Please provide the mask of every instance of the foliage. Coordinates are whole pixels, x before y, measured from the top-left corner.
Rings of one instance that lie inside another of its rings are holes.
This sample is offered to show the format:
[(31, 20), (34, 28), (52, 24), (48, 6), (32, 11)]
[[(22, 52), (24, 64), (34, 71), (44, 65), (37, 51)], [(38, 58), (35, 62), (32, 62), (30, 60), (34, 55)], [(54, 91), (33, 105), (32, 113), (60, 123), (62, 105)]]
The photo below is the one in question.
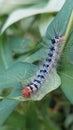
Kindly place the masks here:
[[(3, 130), (25, 130), (46, 130), (48, 129), (53, 130), (57, 130), (68, 129), (72, 130), (73, 128), (72, 121), (73, 123), (73, 114), (72, 116), (73, 110), (72, 111), (73, 107), (69, 102), (73, 103), (73, 60), (72, 56), (73, 52), (73, 48), (72, 44), (73, 38), (73, 12), (72, 14), (73, 6), (73, 1), (71, 0), (62, 1), (58, 0), (44, 0), (30, 0), (26, 1), (24, 0), (18, 1), (20, 0), (16, 1), (13, 0), (11, 4), (11, 2), (7, 1), (5, 8), (3, 3), (1, 1), (0, 18), (1, 16), (0, 22), (1, 26), (0, 37), (0, 96), (1, 94), (0, 99), (1, 99), (0, 104), (0, 129)], [(31, 98), (26, 98), (22, 97), (21, 92), (22, 88), (33, 78), (35, 74), (38, 70), (38, 66), (42, 60), (46, 57), (48, 51), (49, 50), (42, 46), (41, 45), (42, 42), (45, 46), (50, 46), (51, 44), (49, 40), (48, 41), (49, 36), (52, 37), (55, 35), (55, 31), (58, 32), (66, 37), (66, 42), (61, 44), (61, 49), (63, 52), (63, 57), (61, 57), (61, 61), (60, 62), (61, 66), (58, 67), (58, 75), (55, 69), (53, 71), (47, 79), (47, 80), (36, 94), (31, 96)], [(64, 93), (69, 100), (69, 101), (64, 97)], [(32, 101), (37, 101), (42, 99), (43, 100), (38, 102), (34, 102)], [(24, 103), (22, 101), (29, 101)], [(45, 96), (44, 100), (42, 98)], [(8, 115), (10, 117), (7, 119)], [(53, 91), (54, 89), (54, 92), (50, 92)], [(12, 111), (15, 110), (14, 112)]]

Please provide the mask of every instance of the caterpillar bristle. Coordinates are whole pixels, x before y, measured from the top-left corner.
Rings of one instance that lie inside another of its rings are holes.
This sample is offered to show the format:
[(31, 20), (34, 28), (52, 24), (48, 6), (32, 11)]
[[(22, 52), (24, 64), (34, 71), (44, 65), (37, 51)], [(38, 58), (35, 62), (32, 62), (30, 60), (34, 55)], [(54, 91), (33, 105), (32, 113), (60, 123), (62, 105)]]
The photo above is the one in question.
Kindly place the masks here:
[(60, 60), (59, 52), (59, 48), (60, 50), (59, 45), (60, 43), (64, 41), (65, 41), (65, 37), (63, 36), (61, 36), (57, 34), (53, 37), (55, 38), (50, 39), (52, 43), (52, 47), (51, 45), (50, 50), (46, 58), (45, 57), (45, 61), (42, 66), (38, 72), (38, 73), (35, 78), (36, 79), (32, 79), (34, 80), (30, 83), (31, 84), (24, 87), (26, 88), (23, 88), (22, 92), (22, 96), (26, 97), (30, 97), (33, 93), (37, 92), (38, 89), (42, 86), (46, 79), (48, 74), (50, 74), (50, 73), (53, 69), (55, 66), (55, 69), (58, 61), (59, 58)]

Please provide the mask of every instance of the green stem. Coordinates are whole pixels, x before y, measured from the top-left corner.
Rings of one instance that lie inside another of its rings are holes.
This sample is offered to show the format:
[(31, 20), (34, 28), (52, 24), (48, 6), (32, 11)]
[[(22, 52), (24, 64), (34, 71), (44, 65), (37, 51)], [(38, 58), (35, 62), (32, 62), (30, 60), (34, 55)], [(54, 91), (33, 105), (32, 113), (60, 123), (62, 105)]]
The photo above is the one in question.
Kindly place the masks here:
[(60, 53), (61, 55), (63, 50), (64, 49), (68, 38), (70, 33), (71, 28), (73, 25), (73, 11), (72, 11), (69, 22), (67, 28), (65, 35), (65, 41), (61, 48)]

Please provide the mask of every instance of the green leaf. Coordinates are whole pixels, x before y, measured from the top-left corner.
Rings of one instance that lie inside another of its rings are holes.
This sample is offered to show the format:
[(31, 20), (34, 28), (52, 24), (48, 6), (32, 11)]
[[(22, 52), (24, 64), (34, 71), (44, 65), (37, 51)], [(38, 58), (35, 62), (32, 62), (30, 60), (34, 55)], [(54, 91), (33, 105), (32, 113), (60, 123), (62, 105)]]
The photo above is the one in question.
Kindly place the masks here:
[(3, 71), (9, 67), (12, 63), (13, 62), (11, 49), (9, 45), (11, 43), (8, 43), (4, 41), (0, 40), (0, 72)]
[[(9, 96), (4, 99), (9, 99), (12, 101), (6, 100), (2, 100), (0, 103), (0, 124), (1, 126), (10, 114), (16, 107), (18, 105), (19, 101), (35, 100), (40, 100), (47, 94), (60, 86), (61, 82), (60, 78), (57, 74), (55, 70), (55, 69), (48, 75), (47, 79), (41, 87), (37, 93), (32, 95), (31, 98), (25, 98), (21, 96), (21, 92), (19, 88), (19, 84), (21, 88), (22, 87), (20, 83), (28, 83), (25, 81), (29, 80), (29, 78), (35, 75), (35, 72), (39, 69), (34, 65), (26, 63), (14, 63), (14, 61), (10, 58), (6, 59), (8, 54), (7, 53), (7, 48), (6, 51), (6, 55), (3, 50), (4, 49), (0, 50), (2, 51), (0, 56), (1, 60), (1, 64), (2, 70), (6, 70), (2, 72), (0, 72), (0, 86), (1, 90), (3, 88), (13, 87), (12, 86), (16, 87), (16, 90), (12, 92)], [(53, 22), (49, 25), (46, 36), (47, 38), (49, 35), (49, 34), (53, 37), (55, 34), (53, 26), (54, 24), (56, 29), (59, 28), (62, 34), (64, 34), (66, 30), (68, 24), (72, 9), (73, 9), (73, 1), (71, 0), (70, 0), (66, 2), (64, 6), (60, 12), (56, 17)], [(73, 69), (72, 65), (68, 64), (70, 65), (66, 66), (67, 63), (65, 63), (65, 69), (61, 71), (60, 76), (61, 74), (62, 82), (62, 88), (65, 88), (66, 95), (68, 96), (71, 101), (72, 103), (73, 101), (72, 95), (73, 90), (72, 87), (73, 73)], [(41, 54), (45, 51), (41, 49), (42, 51), (42, 53), (39, 49), (39, 54), (36, 54), (30, 55), (28, 59), (26, 59), (26, 61), (34, 62), (35, 61), (40, 60), (42, 58), (42, 54), (39, 59), (39, 55)], [(13, 23), (9, 23), (3, 31), (10, 25)], [(11, 50), (10, 50), (10, 54), (9, 51), (9, 49), (8, 52), (10, 55), (11, 53), (10, 57), (11, 55), (12, 57)], [(8, 59), (10, 59), (11, 59), (11, 61), (10, 63)], [(70, 88), (68, 88), (68, 83), (70, 86)], [(14, 86), (15, 83), (18, 86)], [(69, 91), (66, 91), (66, 86), (67, 86), (67, 90)], [(16, 46), (16, 45), (12, 47), (15, 48)], [(16, 50), (15, 50), (16, 52), (18, 51)], [(14, 64), (12, 65), (11, 65), (12, 63)], [(45, 55), (46, 51), (44, 54)], [(13, 22), (15, 22), (14, 20)], [(5, 47), (1, 47), (3, 48)], [(35, 59), (36, 56), (36, 60)], [(23, 59), (25, 60), (25, 58)], [(71, 93), (71, 97), (70, 95)], [(22, 48), (21, 49), (22, 51)], [(2, 66), (3, 65), (5, 66)], [(66, 83), (67, 81), (67, 84)], [(24, 85), (23, 86), (24, 88)], [(11, 100), (12, 99), (14, 100)]]
[(6, 70), (4, 72), (0, 73), (0, 89), (11, 87), (15, 86), (13, 85), (17, 83), (21, 83), (21, 81), (28, 79), (30, 77), (36, 72), (37, 68), (36, 66), (28, 63), (18, 62), (16, 63), (11, 66)]
[(72, 46), (73, 42), (73, 34), (72, 32), (68, 40), (67, 45), (67, 46), (64, 51), (65, 51), (64, 56), (62, 59), (62, 71), (59, 72), (62, 80), (62, 83), (61, 88), (64, 93), (68, 99), (69, 99), (72, 104), (73, 102), (73, 44)]
[(47, 28), (51, 22), (54, 18), (54, 16), (47, 14), (43, 14), (39, 16), (41, 17), (40, 18), (38, 22), (39, 30), (42, 37), (44, 37), (46, 33)]
[[(37, 130), (39, 127), (39, 122), (37, 112), (36, 107), (34, 103), (30, 103), (30, 107), (28, 109), (27, 114), (26, 112), (25, 117), (26, 121), (25, 119), (26, 128), (27, 130), (31, 129), (29, 130)], [(33, 126), (33, 122), (34, 120), (34, 124)], [(33, 112), (33, 117), (32, 115)], [(30, 108), (31, 108), (31, 109), (30, 110)], [(29, 125), (28, 126), (28, 124), (29, 124)]]
[[(66, 58), (67, 62), (71, 63), (72, 65), (73, 63), (73, 32), (72, 34), (71, 32), (69, 39), (68, 38), (67, 47), (65, 50), (66, 54)], [(72, 32), (73, 30), (71, 31)]]
[(8, 14), (12, 11), (18, 8), (23, 7), (23, 5), (27, 7), (28, 4), (28, 6), (33, 4), (37, 4), (43, 0), (31, 0), (25, 1), (27, 0), (23, 0), (19, 1), (21, 0), (15, 0), (17, 1), (13, 0), (11, 3), (9, 0), (6, 1), (2, 0), (0, 2), (0, 15), (7, 14)]
[(62, 78), (62, 83), (61, 88), (63, 92), (64, 92), (66, 96), (70, 101), (73, 105), (73, 63), (72, 65), (67, 63), (66, 64), (68, 65), (65, 65), (62, 72), (60, 72), (61, 80)]
[[(73, 63), (73, 45), (70, 49), (70, 52), (68, 56), (68, 60), (72, 65)], [(73, 36), (72, 35), (72, 37), (73, 37)]]
[(37, 90), (37, 93), (32, 95), (30, 98), (25, 98), (20, 96), (15, 98), (11, 98), (19, 101), (24, 101), (31, 100), (36, 101), (37, 100), (41, 100), (45, 95), (59, 87), (61, 83), (60, 77), (58, 76), (55, 69), (49, 74), (51, 75), (48, 75), (46, 80), (43, 84), (39, 90), (38, 92)]
[[(51, 38), (52, 37), (55, 35), (55, 32), (59, 32), (61, 35), (65, 35), (65, 33), (67, 29), (67, 28), (70, 18), (73, 8), (73, 4), (72, 0), (67, 1), (69, 0), (67, 0), (61, 10), (56, 16), (55, 18), (50, 25), (50, 27), (49, 25), (46, 33), (46, 38), (48, 38), (50, 34)], [(68, 12), (67, 13), (67, 11), (68, 11)]]
[(34, 43), (30, 40), (28, 39), (24, 39), (21, 37), (16, 37), (14, 38), (10, 38), (2, 41), (1, 39), (0, 42), (0, 72), (5, 71), (3, 70), (7, 69), (13, 64), (19, 60), (13, 56), (17, 56), (16, 55), (20, 56), (20, 54), (24, 54), (23, 57), (24, 60), (29, 54), (29, 52), (30, 54), (32, 50), (33, 51), (36, 45), (36, 43)]
[[(13, 86), (18, 88), (12, 92), (11, 93), (10, 95), (3, 99), (8, 99), (6, 100), (4, 100), (0, 102), (0, 124), (1, 126), (10, 114), (16, 107), (18, 105), (19, 101), (15, 101), (13, 99), (13, 101), (11, 100), (13, 97), (17, 97), (17, 96), (21, 95), (21, 90), (22, 88), (21, 83), (19, 87), (19, 83), (24, 81), (24, 84), (26, 80), (30, 77), (37, 71), (37, 67), (34, 65), (26, 63), (21, 62), (19, 63), (20, 62), (16, 63), (11, 66), (5, 71), (1, 73), (0, 74), (0, 81), (1, 79), (0, 86), (0, 90), (2, 87), (2, 89), (4, 88), (13, 87)], [(15, 84), (16, 86), (13, 85)], [(9, 98), (10, 100), (8, 100)]]
[[(51, 0), (49, 4), (49, 0), (47, 4), (47, 1), (41, 3), (43, 4), (39, 3), (39, 5), (28, 7), (30, 8), (21, 8), (11, 13), (4, 25), (1, 30), (1, 34), (11, 25), (16, 22), (24, 18), (34, 15), (44, 13), (51, 12), (55, 12), (59, 11), (63, 4), (64, 4), (64, 0), (60, 1), (60, 0), (57, 1), (57, 0), (52, 1), (54, 0)], [(56, 7), (52, 5), (55, 3)], [(58, 6), (56, 5), (59, 4)]]
[(20, 58), (19, 59), (20, 62), (22, 60), (29, 63), (33, 63), (34, 62), (39, 61), (44, 58), (45, 58), (48, 52), (47, 53), (48, 50), (44, 48), (38, 50), (37, 51), (29, 56), (28, 56), (23, 60), (24, 57), (23, 56)]
[(28, 39), (25, 39), (21, 37), (17, 37), (13, 38), (9, 38), (11, 39), (7, 40), (6, 45), (7, 43), (11, 50), (12, 53), (13, 51), (13, 54), (16, 54), (14, 55), (19, 54), (25, 54), (29, 52), (30, 54), (30, 50), (31, 51), (36, 47), (36, 43), (35, 43), (32, 41)]
[[(16, 99), (21, 100), (32, 100), (30, 99), (35, 100), (39, 100), (43, 98), (47, 93), (59, 87), (59, 86), (61, 82), (60, 83), (60, 78), (57, 76), (56, 71), (52, 71), (54, 72), (50, 75), (49, 80), (48, 77), (46, 81), (44, 84), (39, 91), (39, 92), (38, 91), (35, 95), (31, 95), (33, 96), (29, 99), (27, 99), (23, 98), (25, 99), (22, 98), (22, 99), (19, 97)], [(65, 24), (63, 30), (62, 29), (63, 28), (61, 28), (62, 33), (63, 32), (67, 31), (66, 30), (67, 24), (68, 24), (72, 9), (73, 8), (69, 8), (68, 11), (67, 16), (63, 16), (67, 14), (64, 14), (65, 11), (66, 13), (67, 8), (71, 5), (69, 5), (71, 1), (71, 0), (69, 2), (67, 1), (63, 8), (60, 12), (56, 17), (52, 23), (52, 24), (51, 23), (47, 31), (47, 37), (49, 33), (53, 35), (54, 32), (53, 33), (52, 30), (54, 31), (53, 28), (54, 27), (52, 27), (54, 23), (56, 28), (58, 25), (57, 26), (57, 21), (60, 21), (60, 28), (61, 26), (62, 27), (63, 21), (62, 23), (61, 20), (65, 21)], [(20, 81), (20, 80), (22, 76), (21, 76), (20, 77), (18, 73), (16, 76), (15, 74), (16, 78), (18, 74), (19, 77), (18, 81)], [(50, 77), (54, 80), (53, 82), (50, 78)], [(30, 58), (29, 56), (28, 60), (28, 62)], [(15, 80), (15, 78), (12, 77), (15, 82), (14, 78)], [(39, 93), (39, 97), (37, 94)], [(22, 75), (24, 74), (20, 74)], [(38, 58), (39, 60), (39, 57)]]
[(27, 32), (31, 27), (32, 23), (35, 22), (35, 18), (36, 20), (35, 16), (32, 16), (21, 20), (20, 23), (20, 27), (26, 34), (26, 30)]
[[(4, 101), (0, 101), (0, 126), (1, 126), (10, 114), (16, 107), (19, 103), (19, 101), (15, 101), (3, 100)], [(8, 97), (12, 97), (17, 96), (19, 95), (19, 91), (16, 90), (12, 92)]]
[[(70, 1), (66, 1), (65, 5), (63, 7), (56, 17), (55, 18), (54, 20), (50, 25), (47, 30), (46, 37), (47, 39), (49, 36), (49, 34), (52, 38), (55, 34), (55, 31), (56, 31), (57, 32), (58, 30), (61, 35), (65, 35), (65, 33), (67, 29), (71, 14), (72, 14), (73, 7), (73, 3), (72, 0), (68, 0)], [(73, 84), (72, 86), (73, 82), (73, 75), (72, 71), (73, 73), (73, 69), (72, 65), (70, 65), (68, 66), (66, 61), (65, 59), (65, 63), (63, 60), (62, 65), (64, 68), (65, 69), (62, 69), (60, 73), (61, 77), (62, 85), (61, 87), (68, 98), (73, 104)], [(65, 45), (66, 47), (67, 42)], [(55, 30), (54, 32), (54, 28)], [(64, 48), (64, 45), (63, 46)], [(65, 56), (66, 58), (66, 55)]]

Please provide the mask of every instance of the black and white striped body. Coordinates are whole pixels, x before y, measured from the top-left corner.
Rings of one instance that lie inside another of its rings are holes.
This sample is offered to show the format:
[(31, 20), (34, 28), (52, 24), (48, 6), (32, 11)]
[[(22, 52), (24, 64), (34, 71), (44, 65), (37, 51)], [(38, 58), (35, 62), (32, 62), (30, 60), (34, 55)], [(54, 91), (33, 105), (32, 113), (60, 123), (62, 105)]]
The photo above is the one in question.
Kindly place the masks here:
[[(22, 91), (23, 95), (23, 96), (28, 97), (29, 96), (29, 93), (31, 96), (31, 94), (36, 92), (42, 85), (46, 79), (47, 75), (51, 73), (50, 72), (57, 61), (58, 59), (59, 45), (59, 44), (62, 40), (61, 41), (61, 36), (58, 35), (56, 36), (52, 39), (51, 38), (52, 45), (49, 51), (48, 55), (43, 64), (38, 72), (38, 73), (35, 78), (29, 85), (25, 87), (23, 93)], [(29, 89), (30, 91), (30, 93), (29, 92), (28, 96), (27, 95), (25, 89)]]
[[(49, 51), (48, 55), (43, 64), (38, 72), (38, 73), (35, 79), (31, 82), (30, 87), (31, 88), (33, 93), (34, 93), (40, 88), (47, 76), (50, 72), (55, 63), (57, 55), (58, 55), (58, 47), (55, 43), (53, 44), (52, 45), (52, 46)], [(54, 38), (54, 40), (55, 40), (55, 39)]]

